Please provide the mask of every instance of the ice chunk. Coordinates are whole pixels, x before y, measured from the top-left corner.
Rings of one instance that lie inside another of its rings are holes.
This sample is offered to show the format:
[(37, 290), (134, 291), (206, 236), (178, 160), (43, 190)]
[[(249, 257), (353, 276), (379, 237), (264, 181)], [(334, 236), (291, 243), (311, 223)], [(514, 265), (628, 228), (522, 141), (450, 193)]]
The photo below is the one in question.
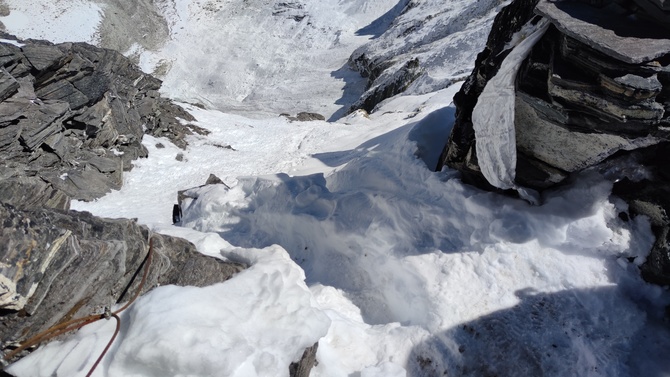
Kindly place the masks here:
[(517, 159), (514, 121), (515, 95), (515, 83), (518, 70), (523, 61), (537, 42), (543, 36), (549, 25), (546, 20), (542, 20), (535, 26), (535, 30), (518, 44), (503, 61), (497, 74), (487, 83), (474, 108), (472, 118), (473, 126), (475, 133), (477, 158), (483, 175), (491, 185), (503, 189), (517, 189), (522, 196), (531, 195), (530, 190), (518, 188), (515, 183), (516, 165)]

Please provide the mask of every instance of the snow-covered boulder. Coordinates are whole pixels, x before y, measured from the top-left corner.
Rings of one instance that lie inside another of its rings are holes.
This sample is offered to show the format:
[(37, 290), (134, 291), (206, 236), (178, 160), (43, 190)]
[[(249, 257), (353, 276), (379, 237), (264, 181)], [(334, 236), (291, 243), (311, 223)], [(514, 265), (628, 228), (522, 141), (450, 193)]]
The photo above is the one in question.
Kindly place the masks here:
[[(437, 168), (447, 165), (460, 171), (464, 181), (489, 189), (529, 188), (540, 191), (565, 181), (571, 174), (596, 166), (615, 181), (625, 179), (657, 185), (668, 181), (652, 154), (667, 153), (670, 122), (670, 43), (667, 24), (638, 7), (606, 0), (598, 7), (585, 3), (516, 0), (496, 17), (485, 49), (478, 57), (475, 69), (454, 99), (457, 106), (456, 121)], [(550, 26), (528, 53), (527, 57), (516, 65), (515, 83), (506, 99), (510, 106), (481, 106), (483, 92), (503, 93), (501, 88), (492, 88), (499, 70), (514, 53), (512, 47), (528, 37), (532, 28), (542, 22), (549, 22)], [(645, 268), (647, 279), (665, 284), (670, 283), (670, 258), (667, 248), (657, 243), (655, 250)], [(651, 215), (652, 203), (667, 209), (661, 198), (667, 195), (664, 191), (644, 196), (649, 205), (633, 206), (632, 212)], [(511, 177), (511, 183), (503, 186), (490, 172), (504, 171)], [(660, 240), (665, 238), (669, 222), (657, 223), (656, 235)], [(478, 120), (483, 118), (490, 132), (482, 133)], [(635, 200), (635, 193), (622, 189), (629, 200)], [(499, 136), (504, 134), (511, 134), (503, 143)], [(506, 123), (500, 119), (514, 119)]]

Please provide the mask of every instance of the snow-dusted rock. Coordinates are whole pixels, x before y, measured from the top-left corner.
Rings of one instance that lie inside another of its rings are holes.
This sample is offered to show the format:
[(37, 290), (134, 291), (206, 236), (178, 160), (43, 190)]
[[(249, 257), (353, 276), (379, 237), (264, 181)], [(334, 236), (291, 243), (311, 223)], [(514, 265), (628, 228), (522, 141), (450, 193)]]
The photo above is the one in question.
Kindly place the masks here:
[[(644, 159), (636, 158), (652, 172), (649, 176), (632, 178), (625, 169), (604, 168), (612, 180), (631, 179), (664, 188), (644, 197), (645, 205), (631, 205), (634, 213), (655, 216), (655, 208), (669, 208), (664, 198), (667, 179), (658, 162), (664, 159), (649, 157), (654, 154), (667, 153), (667, 139), (670, 128), (670, 41), (660, 30), (668, 26), (619, 15), (628, 10), (614, 2), (601, 9), (580, 2), (552, 3), (542, 0), (537, 4), (517, 0), (504, 10), (494, 24), (487, 47), (480, 55), (475, 69), (455, 98), (457, 109), (455, 125), (442, 155), (438, 169), (445, 164), (461, 171), (465, 181), (487, 188), (502, 187), (483, 173), (489, 161), (478, 158), (480, 140), (473, 127), (473, 111), (484, 86), (498, 73), (506, 47), (516, 39), (526, 37), (524, 23), (532, 24), (541, 16), (553, 24), (521, 65), (516, 78), (516, 95), (513, 108), (515, 135), (514, 144), (503, 147), (516, 149), (517, 158), (513, 184), (542, 191), (563, 181), (571, 174), (594, 166), (616, 156), (639, 150)], [(657, 244), (650, 258), (655, 267), (645, 267), (647, 279), (665, 284), (670, 281), (670, 258), (665, 240), (670, 222), (665, 220), (656, 225)], [(639, 190), (621, 189), (627, 199), (634, 202), (643, 191)], [(496, 120), (502, 114), (493, 114)]]
[(461, 0), (447, 3), (437, 0), (421, 1), (407, 0), (400, 2), (383, 17), (358, 32), (373, 35), (373, 40), (355, 50), (349, 60), (349, 65), (368, 79), (368, 86), (360, 99), (351, 106), (350, 110), (363, 109), (371, 113), (378, 103), (399, 93), (414, 94), (421, 94), (445, 88), (464, 78), (473, 66), (477, 51), (484, 47), (485, 38), (495, 15), (506, 2)]

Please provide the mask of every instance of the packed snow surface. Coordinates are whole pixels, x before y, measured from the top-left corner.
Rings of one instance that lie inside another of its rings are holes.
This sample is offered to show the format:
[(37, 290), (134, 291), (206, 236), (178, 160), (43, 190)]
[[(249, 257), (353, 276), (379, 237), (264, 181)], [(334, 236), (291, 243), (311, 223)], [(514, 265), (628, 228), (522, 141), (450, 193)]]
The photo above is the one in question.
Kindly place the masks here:
[(3, 0), (2, 2), (11, 10), (8, 15), (3, 15), (0, 20), (8, 32), (24, 38), (45, 39), (55, 43), (74, 41), (96, 43), (98, 39), (97, 28), (102, 16), (102, 8), (94, 2), (83, 0)]
[[(642, 282), (638, 269), (654, 241), (647, 219), (640, 217), (624, 222), (618, 215), (627, 205), (611, 195), (611, 184), (596, 172), (587, 172), (566, 187), (542, 194), (540, 206), (463, 185), (454, 171), (432, 172), (452, 124), (455, 110), (450, 103), (459, 85), (427, 93), (393, 97), (369, 115), (357, 111), (334, 122), (291, 122), (286, 117), (270, 116), (272, 94), (245, 95), (253, 111), (242, 115), (183, 104), (210, 134), (189, 136), (187, 149), (182, 151), (165, 139), (143, 138), (150, 155), (124, 176), (124, 187), (94, 202), (74, 202), (72, 207), (102, 216), (135, 218), (155, 231), (187, 238), (203, 253), (251, 266), (230, 280), (205, 288), (165, 286), (156, 288), (123, 313), (121, 333), (94, 376), (288, 376), (288, 364), (298, 359), (304, 349), (318, 341), (317, 364), (310, 375), (375, 377), (459, 375), (582, 376), (661, 376), (670, 374), (670, 334), (661, 319), (670, 298), (667, 289)], [(85, 376), (113, 332), (112, 320), (88, 326), (68, 338), (48, 344), (8, 368), (18, 376)], [(219, 43), (253, 77), (266, 47), (271, 50), (286, 36), (266, 34), (264, 27), (277, 17), (258, 3), (246, 8), (235, 0), (206, 3), (241, 14), (234, 27), (249, 25), (265, 32), (242, 29)], [(203, 17), (199, 25), (192, 20), (195, 3), (175, 1), (175, 23), (172, 28), (189, 35), (181, 43), (199, 43), (188, 58), (218, 85), (234, 85), (245, 76), (232, 76), (214, 63), (231, 57), (207, 52), (197, 36), (225, 25)], [(291, 52), (297, 42), (291, 38), (276, 58), (292, 81), (265, 83), (288, 93), (319, 78), (325, 52), (346, 61), (327, 45), (314, 44), (314, 60), (307, 49)], [(346, 14), (389, 10), (393, 3), (353, 1), (297, 3), (290, 12), (307, 9), (314, 19), (328, 24), (342, 40), (356, 39)], [(199, 81), (171, 84), (168, 77), (166, 93), (182, 99), (200, 93)], [(178, 190), (185, 190), (198, 199), (185, 202), (181, 224), (171, 225), (171, 211)], [(315, 88), (309, 100), (333, 109), (341, 97)], [(198, 187), (213, 173), (227, 184)], [(170, 56), (167, 51), (141, 54), (142, 61)], [(180, 64), (185, 47), (175, 43), (175, 64)], [(236, 38), (242, 36), (253, 43), (246, 51)], [(267, 18), (252, 14), (261, 9)]]

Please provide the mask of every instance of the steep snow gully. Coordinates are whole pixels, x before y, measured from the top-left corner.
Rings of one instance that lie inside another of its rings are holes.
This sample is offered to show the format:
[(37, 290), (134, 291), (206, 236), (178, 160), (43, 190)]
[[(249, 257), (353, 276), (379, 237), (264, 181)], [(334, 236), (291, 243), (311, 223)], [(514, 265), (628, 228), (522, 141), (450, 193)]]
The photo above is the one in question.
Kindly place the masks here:
[[(654, 241), (647, 219), (640, 217), (625, 223), (618, 215), (627, 205), (611, 195), (612, 184), (594, 172), (587, 172), (560, 189), (545, 193), (539, 206), (464, 185), (453, 170), (433, 171), (454, 117), (453, 97), (485, 42), (492, 19), (506, 2), (420, 0), (167, 0), (139, 1), (131, 8), (116, 0), (1, 0), (5, 29), (19, 38), (41, 38), (57, 42), (76, 40), (122, 49), (146, 71), (164, 79), (162, 93), (180, 102), (210, 134), (189, 136), (185, 151), (165, 140), (145, 135), (143, 142), (150, 154), (125, 175), (123, 188), (93, 202), (75, 202), (71, 207), (101, 216), (136, 218), (156, 231), (186, 238), (205, 254), (249, 264), (249, 268), (224, 283), (204, 288), (166, 286), (153, 289), (122, 314), (122, 332), (93, 376), (289, 376), (288, 365), (318, 341), (317, 362), (311, 376), (383, 377), (404, 376), (670, 376), (670, 332), (662, 317), (670, 299), (667, 288), (646, 284), (637, 271)], [(113, 332), (114, 323), (101, 321), (68, 337), (45, 345), (5, 370), (16, 376), (85, 376)], [(383, 100), (372, 113), (345, 111), (367, 92), (384, 83), (385, 76), (363, 78), (347, 64), (352, 54), (389, 70), (388, 76), (418, 55), (422, 69), (406, 93)], [(178, 189), (198, 198), (184, 202), (182, 224), (172, 226), (170, 214)], [(318, 112), (331, 121), (296, 122), (279, 113)], [(226, 183), (198, 188), (212, 172)]]

